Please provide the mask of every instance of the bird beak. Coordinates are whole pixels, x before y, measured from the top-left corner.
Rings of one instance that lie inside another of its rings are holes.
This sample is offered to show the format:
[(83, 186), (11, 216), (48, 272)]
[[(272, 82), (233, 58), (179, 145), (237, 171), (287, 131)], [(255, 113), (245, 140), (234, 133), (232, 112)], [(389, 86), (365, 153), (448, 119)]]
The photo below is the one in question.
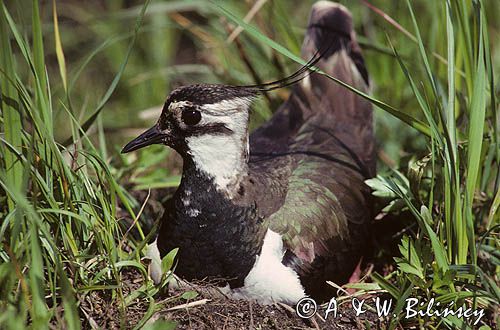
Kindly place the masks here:
[(144, 132), (136, 138), (128, 143), (122, 150), (121, 153), (127, 153), (144, 147), (153, 144), (157, 144), (162, 142), (165, 138), (166, 134), (159, 129), (158, 125), (156, 125)]

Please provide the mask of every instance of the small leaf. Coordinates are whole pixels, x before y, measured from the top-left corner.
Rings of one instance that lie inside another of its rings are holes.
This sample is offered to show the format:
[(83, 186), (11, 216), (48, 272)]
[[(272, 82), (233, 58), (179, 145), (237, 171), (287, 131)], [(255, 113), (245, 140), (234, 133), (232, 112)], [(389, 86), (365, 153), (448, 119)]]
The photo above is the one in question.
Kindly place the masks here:
[(174, 261), (178, 251), (178, 248), (174, 248), (164, 257), (162, 259), (161, 263), (162, 273), (164, 274), (168, 272), (172, 267), (174, 263)]
[(375, 196), (383, 198), (395, 198), (397, 197), (395, 193), (390, 189), (385, 180), (382, 176), (378, 175), (376, 176), (378, 177), (366, 180), (365, 179), (365, 184), (369, 186), (373, 190), (372, 194)]
[(422, 279), (424, 279), (423, 273), (418, 269), (404, 261), (401, 261), (401, 259), (397, 258), (394, 259), (399, 259), (399, 261), (397, 260), (396, 260), (398, 268), (403, 272), (409, 274), (413, 274), (417, 276)]
[(197, 297), (198, 295), (199, 294), (195, 291), (185, 291), (181, 296), (181, 298), (187, 300), (191, 300)]
[(392, 201), (381, 210), (386, 213), (395, 213), (401, 211), (406, 208), (406, 204), (404, 200), (400, 199), (396, 199)]
[(408, 177), (411, 184), (410, 185), (412, 192), (414, 196), (418, 196), (423, 175), (428, 164), (431, 159), (430, 154), (416, 161), (412, 159), (409, 163), (408, 173)]
[(400, 296), (400, 292), (398, 288), (393, 284), (381, 275), (376, 272), (375, 272), (373, 273), (372, 273), (371, 277), (375, 282), (379, 284), (381, 288), (385, 290), (395, 298), (399, 298)]
[(173, 330), (177, 328), (177, 322), (169, 320), (158, 320), (153, 323), (149, 324), (148, 324), (142, 329), (146, 330)]
[(438, 294), (445, 294), (449, 292), (448, 288), (453, 284), (456, 275), (456, 271), (450, 269), (443, 273), (439, 268), (437, 264), (434, 263), (432, 266), (434, 270), (432, 285), (432, 291)]
[(491, 327), (487, 325), (483, 325), (477, 330), (491, 330)]
[(429, 236), (435, 256), (436, 261), (441, 270), (446, 271), (449, 267), (448, 259), (447, 259), (445, 250), (441, 242), (435, 233), (429, 225), (429, 223), (432, 223), (432, 218), (431, 214), (429, 210), (426, 206), (422, 205), (421, 210), (421, 215), (424, 220), (423, 222), (426, 228), (428, 236)]

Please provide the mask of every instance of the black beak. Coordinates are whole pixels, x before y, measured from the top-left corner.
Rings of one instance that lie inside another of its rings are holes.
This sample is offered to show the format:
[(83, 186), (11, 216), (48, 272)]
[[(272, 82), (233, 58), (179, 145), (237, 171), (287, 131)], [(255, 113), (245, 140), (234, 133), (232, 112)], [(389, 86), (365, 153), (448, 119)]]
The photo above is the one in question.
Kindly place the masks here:
[(127, 153), (141, 148), (152, 144), (156, 144), (161, 143), (165, 136), (165, 135), (158, 127), (158, 125), (155, 125), (130, 142), (122, 149), (121, 153)]

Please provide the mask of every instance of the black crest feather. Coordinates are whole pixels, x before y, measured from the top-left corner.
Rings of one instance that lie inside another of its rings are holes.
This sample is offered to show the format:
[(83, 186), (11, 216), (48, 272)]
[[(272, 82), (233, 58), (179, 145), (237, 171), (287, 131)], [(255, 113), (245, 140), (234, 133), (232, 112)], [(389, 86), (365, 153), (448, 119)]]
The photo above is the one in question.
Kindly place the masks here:
[(301, 67), (296, 71), (290, 75), (284, 78), (270, 82), (261, 84), (250, 85), (240, 86), (240, 87), (252, 89), (258, 92), (265, 92), (273, 90), (290, 86), (300, 81), (314, 72), (314, 67), (328, 52), (333, 44), (331, 44), (322, 49), (318, 49), (309, 60), (306, 64)]

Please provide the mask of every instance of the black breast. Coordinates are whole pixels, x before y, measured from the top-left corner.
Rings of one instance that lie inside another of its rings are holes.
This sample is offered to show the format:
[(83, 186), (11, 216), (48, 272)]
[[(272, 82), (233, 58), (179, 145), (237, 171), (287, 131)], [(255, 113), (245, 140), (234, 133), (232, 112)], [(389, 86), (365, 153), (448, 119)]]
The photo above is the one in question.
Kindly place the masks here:
[(255, 263), (256, 257), (260, 252), (266, 229), (262, 220), (259, 216), (255, 204), (247, 206), (235, 205), (221, 193), (216, 190), (212, 182), (198, 173), (184, 176), (180, 186), (173, 198), (167, 201), (159, 235), (158, 246), (162, 256), (174, 248), (178, 247), (176, 274), (187, 280), (222, 280), (229, 283), (232, 288), (241, 287), (244, 279)]

